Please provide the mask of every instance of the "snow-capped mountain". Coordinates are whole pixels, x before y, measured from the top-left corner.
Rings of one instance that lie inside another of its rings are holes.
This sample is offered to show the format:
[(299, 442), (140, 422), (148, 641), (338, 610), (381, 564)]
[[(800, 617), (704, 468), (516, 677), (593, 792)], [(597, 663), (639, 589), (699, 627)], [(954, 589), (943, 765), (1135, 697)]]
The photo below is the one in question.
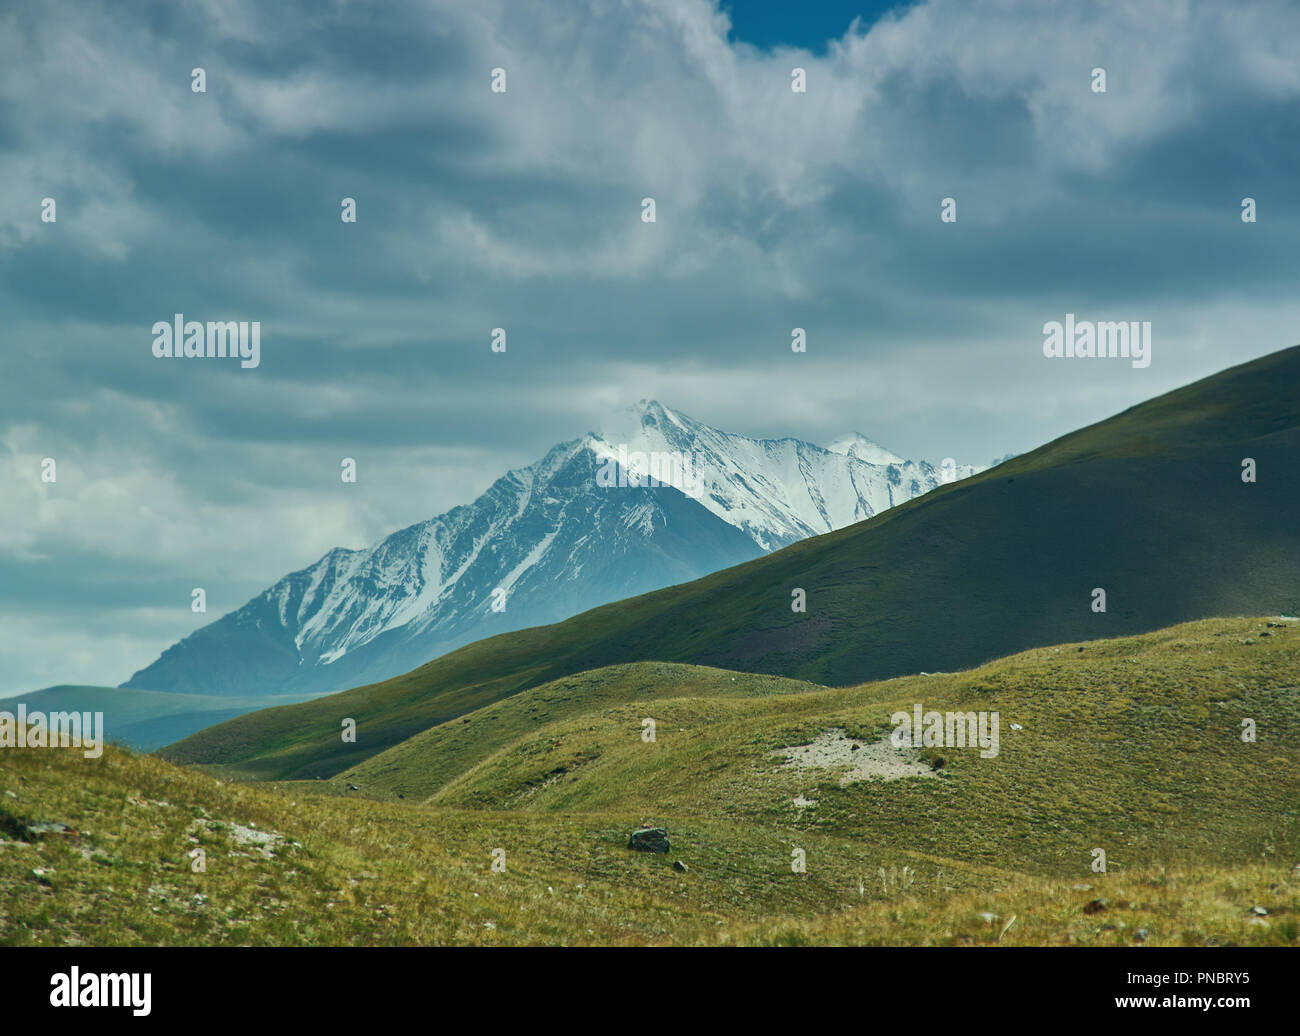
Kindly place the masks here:
[(848, 435), (842, 436), (826, 444), (825, 449), (835, 453), (851, 456), (870, 464), (886, 466), (907, 464), (905, 460), (860, 433), (855, 432)]
[[(714, 429), (651, 401), (643, 401), (615, 416), (592, 445), (603, 456), (614, 456), (615, 444), (626, 445), (626, 453), (680, 453), (693, 455), (697, 476), (705, 488), (700, 503), (719, 518), (745, 531), (764, 550), (774, 550), (808, 536), (828, 532), (865, 519), (943, 484), (945, 474), (926, 462), (906, 461), (856, 433), (820, 447), (794, 438), (759, 440)], [(954, 469), (957, 480), (985, 468), (962, 464)]]
[[(555, 446), (540, 462), (502, 476), (474, 503), (404, 529), (366, 550), (335, 549), (306, 569), (290, 574), (244, 605), (179, 642), (122, 686), (222, 694), (328, 692), (396, 676), (456, 647), (498, 633), (557, 621), (597, 605), (699, 577), (801, 539), (859, 521), (938, 486), (946, 476), (926, 462), (905, 461), (857, 434), (821, 447), (795, 439), (757, 440), (715, 429), (647, 400), (611, 418), (601, 432)], [(983, 469), (961, 466), (956, 478)]]

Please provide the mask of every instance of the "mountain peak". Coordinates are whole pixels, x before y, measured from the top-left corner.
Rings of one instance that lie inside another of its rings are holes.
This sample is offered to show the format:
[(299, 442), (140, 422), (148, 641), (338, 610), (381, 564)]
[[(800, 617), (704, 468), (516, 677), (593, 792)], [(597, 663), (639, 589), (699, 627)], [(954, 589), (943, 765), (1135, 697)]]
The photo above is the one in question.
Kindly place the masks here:
[(825, 444), (824, 448), (831, 452), (853, 457), (866, 463), (886, 466), (905, 463), (905, 460), (859, 432), (851, 432)]
[(659, 418), (671, 416), (678, 416), (671, 410), (655, 400), (642, 399), (628, 409), (637, 414)]
[(641, 399), (636, 403), (613, 412), (602, 424), (601, 433), (606, 440), (615, 443), (636, 441), (643, 433), (658, 430), (669, 432), (675, 429), (683, 433), (693, 434), (693, 422), (684, 415), (665, 406), (654, 400)]
[[(391, 535), (366, 551), (332, 551), (314, 565), (284, 577), (240, 609), (201, 629), (128, 681), (130, 687), (162, 686), (201, 693), (320, 692), (394, 676), (471, 641), (512, 629), (553, 623), (601, 604), (696, 578), (813, 535), (841, 529), (942, 485), (931, 465), (903, 460), (858, 434), (828, 450), (794, 438), (756, 439), (714, 428), (648, 398), (610, 414), (603, 430), (555, 445), (539, 462), (505, 473), (479, 499)], [(503, 593), (509, 600), (508, 612), (495, 606)]]

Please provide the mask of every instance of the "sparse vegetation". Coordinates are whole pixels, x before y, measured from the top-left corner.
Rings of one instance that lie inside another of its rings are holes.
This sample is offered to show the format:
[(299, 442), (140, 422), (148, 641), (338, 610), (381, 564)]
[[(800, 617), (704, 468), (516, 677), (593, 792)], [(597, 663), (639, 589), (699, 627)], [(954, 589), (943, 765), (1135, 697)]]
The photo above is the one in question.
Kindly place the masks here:
[[(613, 667), (540, 686), (421, 734), (331, 780), (238, 785), (152, 757), (110, 749), (97, 761), (67, 750), (0, 751), (0, 938), (4, 944), (867, 944), (1294, 945), (1300, 941), (1300, 679), (1300, 623), (1235, 618), (1198, 622), (1143, 636), (1033, 650), (974, 670), (835, 689), (657, 662)], [(841, 787), (835, 773), (783, 768), (769, 753), (839, 727), (867, 741), (887, 730), (890, 711), (919, 700), (929, 708), (997, 709), (1001, 716), (1001, 752), (993, 759), (947, 750), (943, 779), (861, 781)], [(640, 826), (666, 826), (673, 847), (667, 856), (628, 850), (628, 832)], [(71, 831), (24, 836), (20, 830), (41, 822), (66, 823)], [(1257, 720), (1258, 743), (1240, 741), (1241, 718)], [(1094, 846), (1107, 849), (1108, 873), (1089, 870)], [(806, 851), (807, 874), (791, 870), (794, 848)], [(656, 718), (656, 741), (641, 740), (644, 717)], [(490, 869), (496, 848), (505, 849), (505, 872)], [(205, 872), (192, 871), (195, 847), (205, 851)]]

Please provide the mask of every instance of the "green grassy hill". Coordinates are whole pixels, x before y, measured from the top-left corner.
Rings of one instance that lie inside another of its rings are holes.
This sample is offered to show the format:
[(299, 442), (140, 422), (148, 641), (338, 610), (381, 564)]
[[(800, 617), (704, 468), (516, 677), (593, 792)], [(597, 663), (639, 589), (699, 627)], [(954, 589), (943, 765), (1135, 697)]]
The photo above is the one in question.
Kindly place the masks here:
[[(511, 751), (511, 746), (565, 721), (590, 723), (592, 710), (599, 709), (602, 716), (616, 714), (622, 719), (636, 710), (631, 703), (688, 696), (693, 699), (737, 699), (806, 694), (824, 689), (819, 685), (776, 677), (670, 663), (635, 663), (608, 667), (560, 679), (484, 707), (452, 723), (440, 725), (412, 737), (327, 783), (325, 787), (343, 789), (354, 782), (364, 782), (363, 792), (370, 796), (427, 798), (451, 781)], [(639, 739), (645, 715), (629, 718)]]
[(309, 696), (301, 695), (268, 698), (264, 696), (215, 696), (84, 685), (59, 685), (0, 701), (0, 712), (16, 713), (19, 704), (25, 705), (28, 712), (54, 712), (67, 711), (103, 713), (105, 737), (109, 742), (145, 751), (150, 751), (237, 716), (278, 704), (289, 704), (305, 700)]
[[(839, 685), (924, 671), (957, 670), (1034, 646), (1147, 631), (1212, 615), (1300, 613), (1300, 482), (1293, 467), (1300, 452), (1300, 346), (1219, 373), (861, 523), (694, 582), (606, 606), (555, 625), (512, 633), (467, 646), (398, 678), (298, 705), (239, 717), (166, 748), (166, 758), (264, 779), (331, 776), (428, 728), (552, 679), (612, 664), (648, 660), (703, 664)], [(363, 733), (355, 744), (343, 744), (337, 732), (346, 717), (356, 719)], [(1258, 482), (1243, 484), (1240, 465), (1246, 456), (1257, 461)], [(1091, 592), (1098, 586), (1107, 592), (1107, 612), (1093, 613)], [(792, 589), (807, 591), (807, 613), (791, 612)]]
[[(1232, 618), (1192, 623), (1146, 635), (1036, 649), (961, 673), (916, 676), (839, 689), (678, 665), (625, 665), (551, 682), (430, 730), (328, 781), (233, 784), (153, 758), (110, 750), (98, 761), (70, 751), (14, 750), (0, 753), (0, 944), (462, 944), (770, 943), (1183, 945), (1300, 943), (1300, 621)], [(840, 729), (869, 746), (915, 701), (935, 710), (998, 710), (1001, 749), (994, 759), (963, 749), (925, 749), (923, 775), (842, 783), (842, 767), (790, 767), (778, 752)], [(645, 822), (666, 825), (673, 846), (667, 857), (628, 850), (628, 832)], [(41, 821), (68, 824), (72, 832), (33, 836)], [(1093, 848), (1107, 850), (1106, 873), (1091, 870)], [(1242, 718), (1256, 721), (1257, 741), (1241, 741)], [(188, 853), (206, 851), (206, 871), (194, 874)], [(645, 717), (656, 719), (655, 741), (641, 738)], [(790, 867), (796, 848), (806, 854), (806, 873)], [(505, 872), (492, 871), (493, 850), (504, 850)]]
[[(841, 689), (757, 691), (742, 674), (735, 685), (720, 671), (704, 670), (693, 685), (690, 667), (647, 664), (597, 671), (536, 688), (405, 741), (327, 782), (338, 792), (355, 785), (363, 795), (390, 799), (399, 794), (431, 805), (480, 810), (593, 813), (620, 808), (654, 821), (670, 817), (713, 818), (816, 830), (920, 853), (1048, 872), (1083, 861), (1097, 845), (1128, 865), (1213, 858), (1238, 862), (1258, 858), (1270, 844), (1300, 846), (1300, 623), (1208, 620), (1145, 636), (1037, 649), (961, 673), (909, 677)], [(835, 771), (786, 768), (771, 753), (838, 729), (868, 744), (892, 731), (891, 715), (916, 703), (937, 711), (999, 712), (1000, 752), (988, 760), (969, 750), (923, 749), (925, 760), (945, 759), (938, 779), (858, 781), (841, 788)], [(629, 701), (628, 684), (641, 677), (655, 695)], [(1240, 740), (1242, 718), (1256, 721), (1258, 742)], [(656, 741), (643, 741), (640, 726), (646, 716), (656, 720)], [(794, 806), (795, 797), (818, 803), (813, 807)]]

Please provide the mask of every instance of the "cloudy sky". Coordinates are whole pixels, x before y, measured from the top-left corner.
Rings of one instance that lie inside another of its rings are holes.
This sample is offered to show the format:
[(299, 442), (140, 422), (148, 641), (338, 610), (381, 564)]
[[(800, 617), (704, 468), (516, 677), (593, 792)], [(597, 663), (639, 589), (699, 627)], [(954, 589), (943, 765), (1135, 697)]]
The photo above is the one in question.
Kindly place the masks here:
[[(1032, 447), (1183, 383), (1300, 341), (1296, 251), (1300, 160), (1300, 8), (1293, 4), (1009, 2), (827, 3), (807, 17), (751, 0), (625, 0), (67, 4), (15, 1), (0, 19), (0, 696), (61, 682), (120, 683), (169, 644), (335, 546), (358, 547), (476, 496), (504, 471), (600, 424), (610, 411), (650, 397), (729, 431), (823, 441), (856, 429), (909, 458), (979, 462)], [(1042, 325), (1070, 311), (1082, 318), (1152, 321), (1152, 365), (1044, 358)], [(154, 358), (152, 325), (180, 311), (189, 319), (261, 321), (261, 365)], [(208, 590), (208, 616), (189, 611), (193, 586)], [(357, 458), (358, 484), (340, 482), (340, 458)], [(807, 353), (790, 351), (791, 328), (807, 329)], [(340, 221), (341, 198), (356, 198), (357, 222)], [(490, 351), (493, 327), (507, 329), (507, 352)], [(942, 198), (956, 198), (957, 222), (940, 221)], [(1242, 198), (1256, 198), (1258, 222), (1241, 221)], [(41, 481), (43, 458), (57, 461), (57, 483)], [(642, 198), (655, 198), (656, 223), (641, 221)], [(806, 69), (806, 93), (791, 91), (793, 68)], [(56, 222), (42, 222), (42, 199), (56, 200)], [(506, 70), (506, 92), (491, 91), (494, 68)], [(193, 68), (205, 70), (206, 93), (191, 90)], [(1106, 93), (1091, 89), (1096, 67), (1106, 69)]]

